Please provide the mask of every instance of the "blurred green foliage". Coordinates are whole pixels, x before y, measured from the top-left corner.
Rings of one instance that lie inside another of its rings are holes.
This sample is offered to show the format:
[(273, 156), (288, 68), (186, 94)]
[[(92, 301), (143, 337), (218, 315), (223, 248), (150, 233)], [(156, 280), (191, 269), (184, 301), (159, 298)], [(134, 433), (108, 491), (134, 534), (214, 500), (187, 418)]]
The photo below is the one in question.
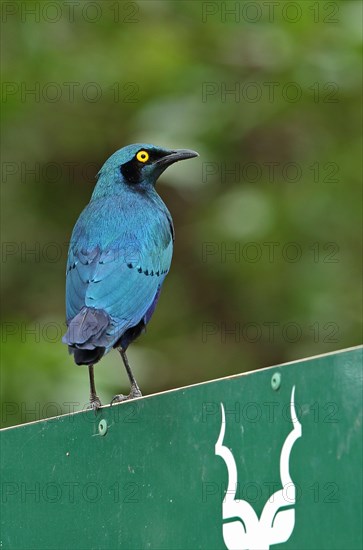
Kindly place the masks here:
[[(223, 3), (191, 1), (76, 2), (72, 14), (62, 1), (57, 12), (53, 2), (2, 2), (3, 129), (2, 134), (2, 355), (1, 378), (3, 426), (82, 408), (88, 399), (88, 370), (75, 366), (60, 338), (64, 327), (64, 284), (67, 243), (77, 217), (90, 198), (97, 171), (109, 155), (122, 146), (138, 141), (199, 150), (201, 158), (169, 168), (157, 187), (175, 219), (176, 237), (174, 260), (156, 312), (146, 334), (130, 348), (129, 357), (142, 390), (147, 394), (359, 344), (361, 339), (361, 85), (361, 2), (294, 2), (300, 10), (277, 1), (272, 14), (265, 2), (225, 2), (236, 13), (224, 13)], [(101, 400), (107, 404), (115, 393), (128, 390), (127, 379), (117, 352), (110, 353), (96, 368), (96, 383)]]

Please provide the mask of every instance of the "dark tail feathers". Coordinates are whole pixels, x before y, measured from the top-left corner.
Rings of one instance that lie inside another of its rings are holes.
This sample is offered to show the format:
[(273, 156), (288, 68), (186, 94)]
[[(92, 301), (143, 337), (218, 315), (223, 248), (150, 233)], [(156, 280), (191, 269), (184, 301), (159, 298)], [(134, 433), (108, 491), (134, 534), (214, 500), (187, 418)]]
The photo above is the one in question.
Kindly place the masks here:
[(103, 356), (105, 352), (106, 347), (97, 347), (92, 350), (84, 349), (80, 349), (73, 346), (69, 346), (69, 352), (74, 355), (74, 360), (77, 365), (92, 365), (98, 362)]
[(70, 322), (66, 333), (61, 340), (69, 346), (69, 352), (74, 355), (74, 359), (77, 365), (89, 365), (98, 362), (104, 354), (108, 344), (107, 331), (110, 321), (109, 315), (103, 310), (92, 308), (84, 307)]

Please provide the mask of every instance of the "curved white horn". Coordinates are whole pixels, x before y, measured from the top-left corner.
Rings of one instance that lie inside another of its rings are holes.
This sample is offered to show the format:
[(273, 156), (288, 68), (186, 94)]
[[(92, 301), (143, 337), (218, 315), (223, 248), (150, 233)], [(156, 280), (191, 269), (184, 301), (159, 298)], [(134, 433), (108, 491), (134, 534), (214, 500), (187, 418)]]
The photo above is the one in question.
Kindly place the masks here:
[(224, 408), (221, 402), (221, 411), (222, 417), (221, 428), (219, 436), (217, 441), (215, 445), (215, 454), (219, 456), (224, 460), (227, 467), (228, 473), (228, 485), (227, 492), (225, 498), (225, 502), (232, 502), (234, 501), (237, 488), (237, 470), (235, 461), (233, 455), (229, 449), (225, 446), (223, 444), (226, 423), (225, 422), (225, 413)]
[(285, 441), (281, 452), (280, 461), (280, 475), (282, 486), (292, 483), (289, 470), (289, 460), (291, 451), (293, 446), (295, 442), (302, 434), (302, 428), (296, 414), (294, 398), (295, 398), (295, 386), (293, 386), (291, 395), (290, 410), (291, 420), (293, 424), (293, 428), (287, 437)]

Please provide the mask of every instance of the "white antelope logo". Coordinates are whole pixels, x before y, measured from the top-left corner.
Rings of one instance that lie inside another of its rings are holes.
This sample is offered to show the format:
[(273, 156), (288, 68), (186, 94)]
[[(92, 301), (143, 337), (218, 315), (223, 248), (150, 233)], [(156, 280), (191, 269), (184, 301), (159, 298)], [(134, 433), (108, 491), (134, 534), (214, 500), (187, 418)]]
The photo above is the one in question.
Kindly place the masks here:
[[(233, 454), (223, 443), (225, 432), (225, 411), (221, 402), (222, 421), (220, 433), (215, 448), (215, 454), (219, 456), (225, 461), (228, 472), (228, 488), (222, 506), (223, 522), (223, 538), (228, 550), (269, 550), (270, 545), (286, 542), (293, 532), (295, 521), (295, 510), (290, 506), (295, 505), (296, 497), (295, 486), (290, 476), (289, 469), (289, 459), (292, 448), (296, 440), (301, 437), (302, 431), (301, 425), (297, 418), (294, 403), (295, 385), (292, 389), (290, 408), (290, 412), (293, 428), (287, 437), (282, 448), (280, 459), (280, 474), (282, 489), (274, 493), (266, 503), (259, 519), (252, 507), (246, 500), (235, 500), (237, 485), (237, 468)], [(289, 497), (287, 502), (286, 495), (287, 488), (289, 492)]]

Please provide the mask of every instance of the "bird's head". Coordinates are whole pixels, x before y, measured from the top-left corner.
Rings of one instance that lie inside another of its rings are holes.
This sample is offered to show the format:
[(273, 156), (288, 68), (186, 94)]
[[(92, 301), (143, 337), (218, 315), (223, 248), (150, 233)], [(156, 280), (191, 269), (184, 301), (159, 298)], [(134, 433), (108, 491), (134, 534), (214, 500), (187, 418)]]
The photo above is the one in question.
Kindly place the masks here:
[(113, 188), (118, 185), (127, 186), (136, 190), (146, 189), (155, 185), (156, 181), (166, 168), (172, 164), (181, 160), (197, 157), (198, 153), (194, 151), (186, 149), (173, 150), (164, 148), (149, 144), (133, 144), (122, 148), (114, 153), (104, 164), (99, 173), (99, 180), (95, 190), (105, 191), (111, 184)]

